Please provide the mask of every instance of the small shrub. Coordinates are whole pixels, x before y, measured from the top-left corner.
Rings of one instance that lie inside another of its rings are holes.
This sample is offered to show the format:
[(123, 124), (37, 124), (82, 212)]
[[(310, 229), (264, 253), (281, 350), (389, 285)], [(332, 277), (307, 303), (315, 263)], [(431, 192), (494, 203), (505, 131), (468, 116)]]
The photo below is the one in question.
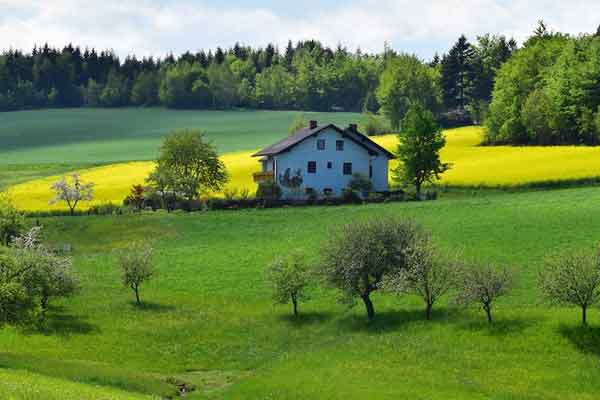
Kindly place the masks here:
[(392, 128), (386, 121), (385, 117), (371, 113), (365, 113), (360, 123), (360, 130), (364, 133), (369, 136), (382, 135), (387, 134), (392, 132)]
[(227, 201), (233, 201), (236, 197), (238, 194), (238, 189), (236, 188), (226, 188), (223, 192), (224, 196)]
[(6, 247), (10, 244), (13, 238), (17, 237), (25, 228), (25, 219), (22, 213), (20, 213), (10, 200), (7, 195), (0, 193), (0, 245), (4, 244)]
[(256, 196), (258, 199), (270, 201), (268, 200), (279, 200), (282, 195), (282, 191), (279, 185), (275, 182), (271, 181), (265, 182), (260, 182), (257, 189)]
[(353, 174), (348, 186), (349, 189), (363, 193), (367, 193), (371, 191), (373, 186), (371, 180), (365, 175), (358, 173)]
[(250, 190), (247, 188), (245, 187), (240, 190), (240, 200), (244, 202), (248, 201), (250, 197)]

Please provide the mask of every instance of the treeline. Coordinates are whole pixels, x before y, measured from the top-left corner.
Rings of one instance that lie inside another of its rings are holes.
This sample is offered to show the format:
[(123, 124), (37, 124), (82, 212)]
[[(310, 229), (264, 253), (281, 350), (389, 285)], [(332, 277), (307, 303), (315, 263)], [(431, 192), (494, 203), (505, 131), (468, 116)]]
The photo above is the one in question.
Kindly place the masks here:
[[(463, 35), (446, 54), (427, 63), (415, 57), (397, 53), (387, 47), (382, 54), (364, 54), (359, 50), (352, 52), (340, 46), (332, 49), (316, 41), (289, 42), (283, 52), (271, 44), (264, 48), (254, 48), (237, 44), (233, 48), (186, 53), (176, 58), (171, 55), (163, 59), (127, 57), (122, 61), (111, 51), (82, 50), (71, 45), (58, 49), (46, 45), (29, 53), (11, 49), (0, 55), (0, 111), (50, 107), (107, 107), (163, 105), (170, 108), (215, 109), (243, 108), (360, 111), (378, 112), (386, 96), (379, 83), (389, 81), (384, 73), (396, 64), (403, 65), (398, 59), (411, 58), (410, 63), (427, 71), (430, 86), (435, 90), (435, 114), (457, 110), (460, 118), (464, 117), (464, 110), (470, 110), (478, 121), (482, 104), (489, 102), (496, 70), (508, 59), (516, 47), (516, 43), (501, 36), (483, 35), (472, 46)], [(421, 96), (417, 91), (410, 97)], [(408, 98), (399, 99), (406, 104)], [(398, 121), (397, 114), (391, 121)]]
[(526, 41), (521, 49), (500, 69), (496, 82), (487, 123), (487, 141), (491, 144), (538, 144), (542, 145), (563, 144), (586, 144), (595, 145), (600, 143), (600, 27), (594, 35), (581, 35), (576, 37), (549, 31), (541, 21), (533, 36)]

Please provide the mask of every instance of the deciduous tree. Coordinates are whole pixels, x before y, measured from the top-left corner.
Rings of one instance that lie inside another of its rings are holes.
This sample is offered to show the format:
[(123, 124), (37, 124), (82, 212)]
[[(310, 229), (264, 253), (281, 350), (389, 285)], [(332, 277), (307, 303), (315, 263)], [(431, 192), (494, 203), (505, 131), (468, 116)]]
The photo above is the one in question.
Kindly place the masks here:
[(493, 305), (498, 298), (507, 294), (510, 289), (512, 281), (512, 277), (507, 268), (498, 268), (490, 264), (484, 266), (478, 265), (474, 265), (465, 267), (460, 275), (459, 288), (459, 292), (456, 299), (457, 303), (465, 305), (476, 303), (480, 305), (485, 312), (488, 322), (492, 324), (492, 311)]
[(457, 284), (459, 273), (457, 262), (442, 257), (436, 253), (429, 234), (422, 233), (417, 236), (412, 245), (406, 251), (407, 268), (401, 270), (396, 274), (390, 275), (385, 281), (383, 285), (385, 289), (398, 294), (412, 294), (422, 298), (426, 306), (425, 311), (426, 319), (431, 320), (433, 306), (440, 298), (448, 293)]
[(154, 275), (153, 258), (153, 249), (151, 245), (145, 242), (134, 242), (125, 249), (120, 252), (119, 257), (119, 263), (122, 273), (122, 282), (124, 286), (129, 288), (134, 292), (137, 306), (141, 304), (140, 295), (140, 287), (143, 283), (148, 281)]
[(8, 246), (11, 242), (13, 238), (18, 236), (22, 232), (25, 227), (25, 219), (22, 213), (19, 212), (11, 201), (8, 195), (0, 192), (0, 245)]
[(581, 307), (582, 324), (587, 324), (587, 309), (600, 301), (600, 253), (593, 256), (583, 254), (575, 253), (562, 256), (555, 256), (547, 261), (545, 269), (540, 272), (538, 281), (541, 289), (546, 298), (555, 303), (562, 304), (575, 305)]
[(80, 201), (91, 201), (93, 198), (93, 190), (94, 184), (91, 182), (86, 183), (81, 180), (79, 174), (73, 173), (70, 178), (70, 180), (65, 177), (63, 177), (57, 182), (52, 185), (51, 188), (56, 194), (54, 198), (48, 203), (53, 204), (62, 201), (66, 202), (69, 209), (72, 216), (76, 208)]
[(267, 268), (268, 278), (272, 285), (273, 289), (273, 297), (276, 302), (282, 304), (292, 303), (294, 317), (299, 315), (298, 306), (299, 302), (308, 298), (306, 290), (310, 283), (311, 279), (310, 271), (304, 255), (300, 251), (295, 251), (286, 257), (279, 257)]
[(342, 295), (341, 300), (352, 306), (358, 297), (363, 301), (369, 321), (375, 317), (375, 310), (371, 297), (371, 293), (381, 288), (381, 283), (386, 276), (393, 275), (408, 267), (407, 250), (413, 246), (415, 238), (420, 230), (415, 224), (410, 221), (380, 218), (366, 221), (357, 222), (343, 226), (340, 232), (334, 233), (322, 250), (322, 273), (328, 284), (340, 290)]
[(224, 163), (220, 160), (215, 148), (211, 143), (206, 141), (204, 137), (200, 132), (191, 130), (178, 130), (167, 136), (161, 145), (157, 168), (167, 174), (173, 191), (180, 194), (189, 200), (193, 200), (203, 191), (218, 191), (222, 189), (228, 178)]
[(397, 150), (397, 154), (400, 162), (394, 173), (394, 179), (400, 183), (411, 184), (415, 186), (417, 198), (420, 198), (422, 184), (438, 179), (441, 174), (450, 168), (450, 164), (441, 162), (440, 153), (445, 144), (444, 136), (432, 113), (419, 104), (413, 104), (403, 120), (401, 132), (398, 136), (400, 143)]

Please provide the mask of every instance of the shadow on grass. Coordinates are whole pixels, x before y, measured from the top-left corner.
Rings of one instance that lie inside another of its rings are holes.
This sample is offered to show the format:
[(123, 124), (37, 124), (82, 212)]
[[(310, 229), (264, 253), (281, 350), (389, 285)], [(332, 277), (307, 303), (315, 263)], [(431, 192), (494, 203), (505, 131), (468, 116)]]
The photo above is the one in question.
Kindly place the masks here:
[(66, 313), (64, 307), (50, 305), (45, 318), (42, 322), (35, 324), (22, 327), (23, 334), (37, 334), (66, 336), (67, 337), (74, 334), (85, 334), (96, 333), (100, 331), (97, 326), (88, 322), (86, 317), (72, 314)]
[(302, 326), (315, 324), (322, 323), (332, 318), (332, 313), (314, 312), (308, 312), (304, 313), (300, 312), (298, 316), (294, 316), (293, 314), (283, 314), (278, 316), (279, 320), (287, 323), (294, 326)]
[(146, 312), (166, 312), (175, 310), (175, 306), (151, 302), (142, 301), (139, 305), (134, 300), (129, 303), (133, 309)]
[(426, 319), (424, 310), (394, 310), (378, 312), (373, 320), (369, 321), (365, 315), (359, 315), (353, 314), (341, 319), (340, 324), (346, 329), (357, 331), (376, 333), (384, 331), (389, 331), (405, 329), (410, 325), (416, 323), (449, 323), (448, 317), (449, 311), (443, 308), (439, 308), (432, 311), (432, 319), (428, 321)]
[(578, 326), (574, 326), (560, 325), (559, 330), (560, 334), (571, 342), (576, 348), (582, 352), (595, 355), (600, 357), (600, 327), (593, 327), (580, 325)]
[(482, 315), (480, 320), (471, 319), (459, 324), (459, 327), (465, 330), (487, 334), (493, 336), (502, 336), (512, 334), (517, 334), (522, 332), (529, 327), (535, 324), (537, 320), (530, 318), (526, 319), (516, 318), (507, 318), (509, 319), (499, 317), (492, 322), (491, 324), (487, 322), (485, 315)]

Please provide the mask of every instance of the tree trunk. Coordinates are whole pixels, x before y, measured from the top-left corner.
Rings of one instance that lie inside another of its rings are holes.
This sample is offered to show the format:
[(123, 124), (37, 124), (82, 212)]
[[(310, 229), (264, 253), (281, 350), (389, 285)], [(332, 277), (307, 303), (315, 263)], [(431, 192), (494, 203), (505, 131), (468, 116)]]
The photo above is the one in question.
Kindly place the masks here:
[(587, 325), (587, 305), (583, 305), (582, 308), (582, 323), (583, 325)]
[(293, 308), (293, 312), (295, 317), (298, 317), (298, 302), (296, 298), (294, 297), (292, 297)]
[(420, 182), (416, 182), (415, 184), (416, 190), (416, 199), (417, 201), (421, 200), (420, 196), (421, 192), (421, 184)]
[(484, 304), (484, 307), (483, 307), (486, 313), (488, 322), (489, 323), (491, 324), (492, 323), (492, 319), (491, 306), (488, 304)]
[(132, 287), (135, 293), (136, 299), (137, 306), (138, 305), (142, 304), (141, 303), (139, 295), (139, 289), (138, 285), (137, 285), (132, 286)]
[(74, 216), (74, 207), (70, 207), (70, 216)]
[(361, 296), (361, 297), (364, 303), (367, 313), (367, 315), (369, 320), (373, 320), (375, 316), (375, 312), (373, 304), (368, 293)]
[(427, 320), (431, 320), (432, 318), (432, 309), (433, 305), (428, 303), (426, 309), (426, 318)]

